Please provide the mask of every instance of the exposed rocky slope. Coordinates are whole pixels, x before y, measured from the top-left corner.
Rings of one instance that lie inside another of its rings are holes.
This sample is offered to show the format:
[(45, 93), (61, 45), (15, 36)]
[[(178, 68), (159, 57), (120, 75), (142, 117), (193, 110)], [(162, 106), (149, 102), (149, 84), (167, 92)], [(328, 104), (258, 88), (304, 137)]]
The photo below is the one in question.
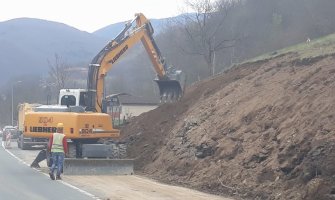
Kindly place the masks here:
[(188, 88), (184, 97), (179, 103), (165, 104), (154, 110), (136, 118), (122, 130), (123, 138), (129, 142), (129, 156), (136, 159), (136, 168), (138, 172), (162, 181), (186, 186), (213, 193), (245, 199), (335, 199), (335, 58), (333, 42), (327, 42), (328, 47), (321, 47), (317, 44), (302, 44), (303, 52), (291, 50), (281, 53), (276, 52), (274, 57), (243, 64), (212, 78), (197, 83)]

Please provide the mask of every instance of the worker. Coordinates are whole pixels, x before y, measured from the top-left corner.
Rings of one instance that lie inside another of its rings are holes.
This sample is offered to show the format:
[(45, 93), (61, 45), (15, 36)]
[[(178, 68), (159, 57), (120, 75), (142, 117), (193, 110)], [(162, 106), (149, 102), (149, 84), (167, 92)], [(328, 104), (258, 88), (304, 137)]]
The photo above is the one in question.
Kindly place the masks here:
[(5, 147), (6, 149), (10, 149), (11, 147), (11, 141), (12, 135), (10, 131), (6, 131), (7, 133), (6, 134)]
[(48, 149), (50, 153), (51, 151), (52, 165), (49, 173), (51, 180), (55, 180), (54, 172), (57, 167), (56, 179), (61, 181), (61, 174), (63, 166), (64, 158), (68, 151), (67, 140), (64, 133), (64, 127), (63, 123), (58, 123), (57, 126), (57, 132), (52, 134), (49, 140), (49, 144)]

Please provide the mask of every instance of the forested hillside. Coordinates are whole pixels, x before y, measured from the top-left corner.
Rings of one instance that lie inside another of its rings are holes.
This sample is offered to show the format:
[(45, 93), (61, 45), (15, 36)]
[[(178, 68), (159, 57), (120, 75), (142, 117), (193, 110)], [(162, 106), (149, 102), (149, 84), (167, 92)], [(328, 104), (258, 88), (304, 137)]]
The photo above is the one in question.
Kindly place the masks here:
[[(176, 19), (166, 20), (158, 30), (154, 36), (160, 49), (168, 64), (184, 71), (187, 77), (187, 83), (189, 84), (220, 72), (235, 64), (264, 53), (276, 54), (276, 50), (286, 46), (303, 42), (335, 32), (334, 12), (335, 2), (331, 0), (297, 0), (293, 1), (287, 0), (278, 1), (272, 0), (254, 0), (232, 1), (234, 3), (226, 3), (227, 1), (198, 1), (190, 1), (186, 10), (193, 15), (184, 14)], [(41, 72), (44, 71), (44, 79), (48, 79), (49, 66), (47, 61), (55, 62), (54, 55), (58, 54), (69, 67), (87, 68), (87, 64), (93, 57), (105, 44), (106, 38), (80, 31), (62, 24), (30, 19), (20, 19), (0, 23), (0, 67), (3, 73), (11, 75), (2, 78), (2, 86), (0, 90), (4, 98), (0, 99), (5, 106), (10, 107), (9, 94), (14, 81), (26, 79), (41, 79)], [(143, 48), (139, 45), (121, 59), (119, 63), (113, 67), (106, 79), (108, 93), (122, 92), (153, 97), (157, 96), (157, 88), (153, 81), (154, 75), (151, 64)], [(81, 73), (69, 73), (69, 82), (66, 82), (65, 87), (85, 87), (86, 79), (86, 73), (81, 71)], [(31, 97), (18, 95), (14, 102), (35, 101), (45, 102), (45, 94), (31, 93)], [(27, 83), (14, 86), (19, 90), (27, 91), (28, 87)], [(100, 35), (109, 34), (107, 27), (96, 32)], [(52, 94), (54, 101), (58, 91), (53, 89)], [(38, 82), (31, 81), (34, 85), (29, 87), (38, 88)], [(4, 116), (1, 123), (7, 123), (9, 118)], [(198, 23), (196, 16), (207, 23)], [(209, 9), (205, 11), (206, 3)], [(32, 20), (31, 24), (26, 22)], [(43, 88), (39, 90), (45, 92)]]

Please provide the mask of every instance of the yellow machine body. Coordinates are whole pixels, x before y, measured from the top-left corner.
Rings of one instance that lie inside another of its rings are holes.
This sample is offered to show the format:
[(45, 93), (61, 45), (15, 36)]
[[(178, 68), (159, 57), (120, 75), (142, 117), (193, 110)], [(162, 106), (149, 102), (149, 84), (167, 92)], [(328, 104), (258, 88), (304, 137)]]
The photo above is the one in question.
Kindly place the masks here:
[(56, 132), (56, 127), (57, 123), (64, 123), (64, 133), (68, 139), (89, 139), (112, 138), (118, 138), (121, 132), (117, 129), (114, 129), (112, 124), (110, 115), (103, 113), (83, 112), (85, 113), (67, 112), (30, 112), (25, 114), (24, 129), (23, 133), (25, 137), (49, 138), (52, 133)]

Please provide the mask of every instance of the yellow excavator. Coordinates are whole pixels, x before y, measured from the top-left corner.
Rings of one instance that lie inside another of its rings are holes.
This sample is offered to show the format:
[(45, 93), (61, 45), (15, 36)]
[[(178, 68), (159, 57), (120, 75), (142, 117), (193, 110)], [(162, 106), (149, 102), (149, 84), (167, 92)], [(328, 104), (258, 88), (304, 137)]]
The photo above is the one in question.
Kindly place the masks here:
[(24, 128), (23, 133), (19, 140), (23, 142), (20, 146), (24, 146), (24, 142), (32, 138), (49, 138), (51, 134), (55, 131), (56, 124), (60, 122), (64, 124), (64, 131), (69, 141), (70, 139), (69, 152), (70, 158), (66, 158), (64, 164), (64, 174), (102, 174), (106, 173), (113, 174), (129, 174), (133, 173), (133, 161), (129, 159), (124, 159), (126, 148), (126, 144), (121, 144), (113, 143), (111, 139), (119, 139), (120, 131), (114, 128), (111, 116), (105, 113), (108, 102), (104, 93), (104, 79), (108, 72), (119, 59), (131, 48), (137, 43), (141, 41), (150, 59), (157, 74), (156, 81), (160, 91), (161, 101), (166, 102), (177, 101), (183, 96), (183, 90), (181, 84), (182, 72), (179, 70), (169, 70), (153, 38), (153, 29), (150, 22), (143, 14), (140, 13), (135, 15), (134, 19), (126, 24), (124, 29), (99, 52), (94, 58), (89, 66), (87, 84), (87, 89), (61, 89), (59, 97), (59, 105), (45, 106), (34, 107), (34, 111), (26, 113), (24, 119)]
[[(102, 104), (104, 96), (103, 92), (104, 90), (104, 78), (109, 70), (113, 67), (113, 64), (119, 60), (127, 51), (137, 43), (141, 41), (150, 59), (157, 74), (157, 78), (156, 81), (159, 87), (161, 100), (166, 101), (173, 101), (177, 100), (182, 96), (183, 92), (180, 82), (181, 76), (181, 70), (169, 70), (164, 59), (161, 54), (161, 53), (154, 40), (153, 35), (154, 32), (151, 23), (145, 17), (143, 14), (136, 14), (134, 20), (126, 24), (124, 30), (114, 39), (105, 46), (95, 57), (92, 61), (89, 67), (87, 88), (88, 92), (88, 106), (87, 110), (91, 111), (102, 112), (103, 107)], [(132, 25), (136, 22), (135, 26)]]

